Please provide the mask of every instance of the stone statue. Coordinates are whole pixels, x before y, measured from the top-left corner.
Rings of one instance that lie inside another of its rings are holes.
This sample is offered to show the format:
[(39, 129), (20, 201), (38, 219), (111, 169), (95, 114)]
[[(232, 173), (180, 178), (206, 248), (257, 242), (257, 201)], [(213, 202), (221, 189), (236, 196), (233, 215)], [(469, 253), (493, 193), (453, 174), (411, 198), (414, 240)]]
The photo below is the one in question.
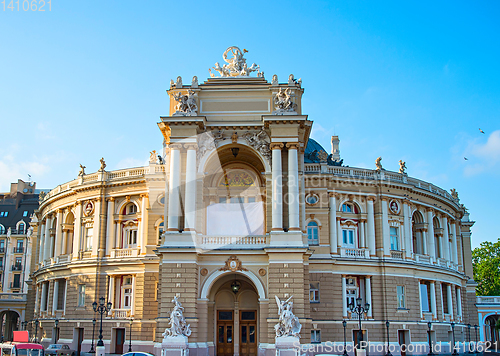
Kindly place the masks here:
[(197, 110), (198, 108), (196, 102), (196, 95), (194, 91), (188, 90), (188, 94), (183, 94), (180, 92), (175, 93), (172, 95), (173, 99), (177, 101), (178, 103), (175, 108), (175, 113), (171, 116), (197, 116)]
[(457, 200), (459, 200), (459, 198), (458, 193), (456, 189), (452, 188), (453, 189), (450, 189), (451, 194), (452, 198), (453, 198)]
[(277, 295), (275, 297), (278, 307), (279, 323), (275, 325), (276, 337), (288, 337), (286, 336), (300, 337), (299, 334), (302, 326), (300, 323), (298, 318), (292, 313), (293, 303), (291, 300), (293, 296), (289, 298), (285, 301), (280, 301)]
[(41, 202), (45, 199), (46, 195), (47, 194), (43, 191), (42, 190), (39, 194), (39, 202)]
[(376, 170), (379, 171), (383, 170), (381, 162), (382, 158), (380, 157), (379, 156), (376, 160), (375, 165), (376, 163)]
[(83, 166), (81, 163), (80, 165), (80, 170), (78, 174), (78, 176), (81, 176), (85, 175), (85, 170), (86, 166)]
[(246, 140), (248, 144), (256, 150), (264, 157), (269, 161), (271, 161), (272, 153), (269, 147), (269, 138), (265, 130), (261, 129), (260, 131), (256, 132), (249, 132), (245, 133), (242, 137)]
[(152, 163), (157, 163), (157, 155), (156, 150), (154, 150), (150, 152), (150, 157), (149, 162)]
[(238, 136), (237, 132), (234, 132), (231, 137), (232, 143), (237, 143), (238, 137)]
[(173, 88), (175, 85), (174, 81), (171, 79), (170, 84), (170, 88)]
[(404, 174), (406, 174), (406, 167), (407, 169), (405, 162), (401, 160), (399, 160), (399, 173)]
[(190, 325), (186, 323), (185, 317), (183, 315), (184, 309), (179, 301), (175, 295), (172, 301), (174, 303), (174, 307), (170, 315), (170, 320), (169, 322), (170, 328), (165, 329), (165, 331), (162, 335), (165, 337), (170, 336), (185, 336), (187, 337), (191, 335)]
[(193, 88), (198, 88), (198, 80), (197, 76), (193, 76), (191, 86)]
[(33, 234), (33, 226), (30, 226), (27, 231), (27, 238), (31, 238)]
[(291, 98), (292, 97), (290, 87), (283, 91), (281, 87), (279, 91), (275, 96), (274, 101), (276, 111), (275, 109), (272, 114), (275, 115), (281, 115), (293, 113), (296, 113), (297, 104), (294, 103)]
[(182, 89), (182, 80), (181, 76), (178, 76), (176, 80), (176, 82), (175, 87), (180, 89), (181, 87)]
[[(245, 48), (242, 52), (237, 46), (231, 46), (224, 52), (223, 57), (224, 61), (228, 64), (223, 64), (222, 68), (219, 63), (220, 62), (216, 62), (214, 67), (209, 69), (210, 75), (211, 77), (215, 77), (215, 73), (212, 73), (212, 68), (222, 76), (220, 77), (238, 77), (242, 76), (247, 77), (249, 76), (251, 72), (258, 72), (258, 76), (264, 76), (259, 71), (260, 67), (254, 63), (249, 67), (248, 66), (244, 57), (244, 53), (248, 52)], [(227, 57), (230, 53), (233, 57)]]
[(275, 86), (279, 84), (278, 81), (278, 77), (275, 73), (272, 78), (272, 80), (271, 84), (274, 86)]
[(100, 160), (100, 167), (99, 171), (102, 172), (103, 172), (106, 166), (104, 158), (102, 157)]
[(7, 232), (7, 238), (9, 239), (11, 236), (11, 227), (8, 227)]

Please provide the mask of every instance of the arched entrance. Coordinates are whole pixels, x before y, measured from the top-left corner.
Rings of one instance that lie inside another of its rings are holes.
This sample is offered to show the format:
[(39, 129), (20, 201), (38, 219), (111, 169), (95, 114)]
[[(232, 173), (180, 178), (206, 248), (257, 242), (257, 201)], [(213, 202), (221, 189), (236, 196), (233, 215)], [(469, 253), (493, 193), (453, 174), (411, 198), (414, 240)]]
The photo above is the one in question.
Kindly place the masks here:
[(212, 331), (216, 354), (217, 356), (231, 356), (235, 355), (244, 356), (256, 356), (258, 349), (259, 311), (259, 292), (255, 287), (253, 283), (247, 276), (237, 273), (228, 273), (223, 275), (214, 282), (207, 297), (211, 303), (209, 303), (208, 317), (209, 336)]
[[(498, 343), (499, 342), (500, 322), (500, 316), (498, 315), (489, 315), (485, 320), (485, 339), (486, 341), (490, 341), (494, 343)], [(497, 328), (497, 323), (499, 326), (499, 328)]]
[(3, 338), (4, 341), (13, 341), (13, 331), (18, 331), (19, 318), (19, 314), (14, 311), (2, 311), (0, 314), (0, 321), (1, 325), (0, 330), (1, 333), (0, 338)]

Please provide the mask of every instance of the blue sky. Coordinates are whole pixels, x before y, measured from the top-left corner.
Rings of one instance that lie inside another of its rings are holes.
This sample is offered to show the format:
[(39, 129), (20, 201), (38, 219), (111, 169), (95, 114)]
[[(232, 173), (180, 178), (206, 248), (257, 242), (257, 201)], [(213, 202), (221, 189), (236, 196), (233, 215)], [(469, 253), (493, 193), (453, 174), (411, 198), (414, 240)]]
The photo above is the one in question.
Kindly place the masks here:
[(10, 183), (31, 175), (39, 188), (51, 188), (77, 177), (80, 162), (91, 172), (99, 169), (99, 159), (104, 156), (109, 169), (144, 165), (152, 149), (161, 150), (162, 137), (156, 125), (160, 116), (168, 114), (168, 98), (165, 91), (179, 74), (188, 83), (194, 74), (202, 81), (209, 77), (208, 68), (221, 61), (223, 50), (233, 45), (248, 49), (247, 60), (259, 64), (268, 80), (276, 73), (283, 83), (290, 73), (303, 80), (303, 111), (314, 123), (313, 137), (329, 151), (331, 134), (339, 134), (341, 155), (346, 165), (373, 168), (375, 159), (381, 155), (384, 168), (397, 171), (399, 159), (406, 161), (409, 175), (431, 182), (445, 189), (456, 188), (476, 223), (473, 229), (473, 247), (486, 240), (494, 241), (499, 237), (500, 119), (500, 73), (498, 68), (500, 49), (499, 2), (304, 1), (192, 2), (154, 1), (52, 1), (51, 11), (40, 12), (0, 10), (0, 120), (1, 124), (0, 167), (0, 191), (8, 191)]

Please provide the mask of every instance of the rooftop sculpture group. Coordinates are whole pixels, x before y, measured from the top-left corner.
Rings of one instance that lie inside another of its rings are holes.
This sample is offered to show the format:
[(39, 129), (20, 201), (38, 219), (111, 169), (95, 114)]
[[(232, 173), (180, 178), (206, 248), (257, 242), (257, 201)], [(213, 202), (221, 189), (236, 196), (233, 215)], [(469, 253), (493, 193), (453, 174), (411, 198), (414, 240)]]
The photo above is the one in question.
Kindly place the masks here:
[(178, 102), (175, 108), (175, 113), (171, 116), (197, 116), (198, 107), (196, 103), (196, 95), (194, 91), (188, 90), (188, 94), (183, 94), (180, 92), (174, 93), (172, 96), (174, 100)]
[[(224, 52), (223, 57), (224, 61), (228, 64), (223, 64), (221, 68), (219, 62), (216, 62), (214, 67), (209, 69), (210, 75), (211, 77), (215, 77), (215, 73), (212, 73), (212, 69), (217, 72), (223, 77), (248, 77), (251, 72), (256, 72), (260, 78), (264, 74), (259, 71), (260, 67), (254, 62), (249, 68), (244, 57), (244, 53), (248, 52), (245, 48), (242, 52), (237, 46), (231, 46)], [(228, 58), (228, 53), (232, 53), (232, 57)]]
[(274, 100), (275, 108), (276, 109), (273, 113), (273, 115), (297, 114), (296, 112), (297, 104), (292, 101), (292, 94), (290, 88), (283, 90), (281, 87), (279, 91), (275, 96)]

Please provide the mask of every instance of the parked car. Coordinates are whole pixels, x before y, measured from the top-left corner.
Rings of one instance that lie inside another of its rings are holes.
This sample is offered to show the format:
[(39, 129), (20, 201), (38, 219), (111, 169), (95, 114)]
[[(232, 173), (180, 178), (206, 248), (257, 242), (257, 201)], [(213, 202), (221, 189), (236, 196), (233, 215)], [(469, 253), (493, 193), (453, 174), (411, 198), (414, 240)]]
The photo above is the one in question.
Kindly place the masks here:
[(62, 344), (51, 344), (46, 348), (45, 353), (47, 355), (52, 355), (59, 356), (63, 355), (68, 356), (74, 356), (76, 355), (76, 351), (71, 349), (68, 345)]
[(123, 356), (155, 356), (150, 353), (139, 351), (134, 352), (132, 351), (133, 352), (128, 352), (122, 355)]

